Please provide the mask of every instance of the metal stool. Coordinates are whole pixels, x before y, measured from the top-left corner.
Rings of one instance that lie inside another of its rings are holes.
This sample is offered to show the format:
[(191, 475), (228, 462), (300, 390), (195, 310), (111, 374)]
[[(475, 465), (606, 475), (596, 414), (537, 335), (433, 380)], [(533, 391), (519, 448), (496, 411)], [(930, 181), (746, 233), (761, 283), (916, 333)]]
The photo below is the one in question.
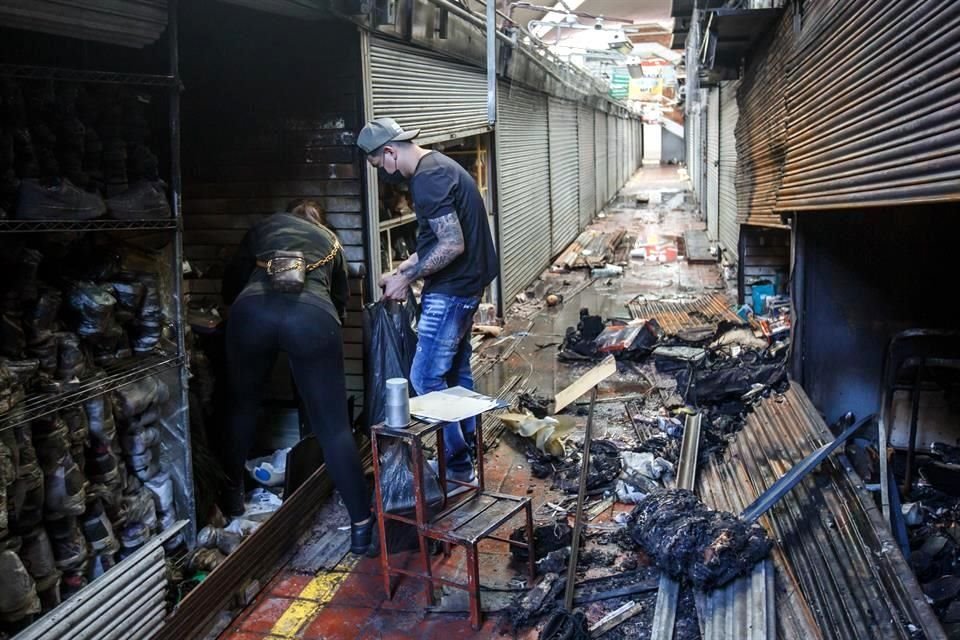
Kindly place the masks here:
[[(482, 621), (481, 611), (478, 544), (485, 539), (498, 540), (527, 550), (529, 575), (532, 583), (536, 575), (531, 499), (484, 491), (482, 420), (478, 419), (476, 435), (477, 480), (475, 485), (449, 480), (471, 489), (462, 496), (456, 496), (452, 507), (447, 504), (447, 484), (442, 423), (431, 424), (419, 421), (402, 430), (391, 429), (382, 424), (374, 426), (371, 430), (377, 513), (381, 551), (380, 557), (387, 597), (393, 599), (393, 575), (402, 575), (426, 580), (427, 605), (435, 605), (434, 585), (439, 584), (466, 590), (469, 597), (471, 626), (478, 630)], [(380, 483), (380, 438), (396, 438), (410, 445), (412, 456), (415, 501), (413, 518), (384, 511)], [(385, 524), (386, 519), (400, 522), (416, 527), (423, 570), (417, 571), (391, 566), (388, 557)], [(461, 545), (466, 552), (468, 581), (466, 585), (433, 575), (428, 542), (431, 538), (444, 543), (444, 558), (450, 558), (450, 544)], [(423, 451), (424, 439), (435, 433), (441, 492), (444, 497), (438, 515), (429, 518), (424, 486), (423, 467), (425, 462)], [(526, 542), (513, 541), (493, 534), (521, 511), (525, 511)]]

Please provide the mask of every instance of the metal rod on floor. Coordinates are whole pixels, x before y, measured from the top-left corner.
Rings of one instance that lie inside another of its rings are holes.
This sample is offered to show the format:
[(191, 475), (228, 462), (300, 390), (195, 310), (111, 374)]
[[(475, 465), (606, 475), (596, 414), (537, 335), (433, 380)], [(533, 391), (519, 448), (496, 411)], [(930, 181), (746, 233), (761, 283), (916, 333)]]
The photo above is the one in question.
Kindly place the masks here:
[(580, 537), (583, 523), (583, 508), (585, 500), (587, 480), (589, 471), (590, 453), (594, 412), (597, 394), (597, 387), (593, 386), (590, 393), (590, 402), (585, 432), (575, 516), (575, 521), (572, 538), (570, 557), (564, 603), (567, 611), (573, 611), (574, 589), (576, 578), (576, 570), (578, 562)]

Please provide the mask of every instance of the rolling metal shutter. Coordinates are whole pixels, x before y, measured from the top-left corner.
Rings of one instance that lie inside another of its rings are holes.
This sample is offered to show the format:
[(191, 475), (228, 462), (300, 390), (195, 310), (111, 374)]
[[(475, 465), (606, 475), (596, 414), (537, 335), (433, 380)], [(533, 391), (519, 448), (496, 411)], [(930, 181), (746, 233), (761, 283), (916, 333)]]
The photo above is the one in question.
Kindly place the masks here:
[(606, 113), (599, 111), (594, 111), (595, 123), (595, 157), (597, 184), (596, 194), (597, 196), (597, 203), (596, 212), (599, 213), (605, 206), (608, 200), (608, 192), (609, 186), (607, 178), (607, 122)]
[(0, 0), (0, 22), (4, 27), (34, 31), (75, 38), (137, 48), (156, 42), (166, 29), (168, 18), (168, 8), (166, 0), (86, 0), (70, 2), (59, 0)]
[(715, 242), (718, 238), (719, 215), (718, 208), (718, 194), (719, 188), (718, 179), (719, 143), (720, 130), (719, 119), (719, 88), (712, 88), (709, 93), (708, 101), (706, 134), (707, 138), (707, 156), (706, 160), (707, 186), (706, 195), (707, 231), (708, 239)]
[[(887, 2), (823, 0), (805, 3), (805, 21), (787, 66), (792, 72), (785, 94), (790, 110), (786, 141), (789, 150), (776, 206), (778, 210), (825, 209), (960, 200), (960, 37), (960, 3), (949, 0), (928, 1), (894, 0)], [(823, 87), (831, 87), (829, 99), (824, 99)]]
[(594, 111), (581, 105), (578, 109), (578, 127), (580, 160), (579, 165), (579, 193), (580, 205), (579, 209), (580, 229), (585, 228), (591, 221), (597, 209), (596, 178), (595, 135)]
[(617, 177), (617, 152), (616, 117), (610, 114), (606, 114), (607, 132), (607, 201), (611, 200), (616, 194), (618, 190)]
[(550, 169), (548, 157), (548, 112), (546, 96), (518, 87), (501, 84), (498, 102), (498, 124), (496, 131), (500, 235), (501, 239), (502, 286), (506, 305), (537, 278), (548, 265), (552, 256), (551, 244), (550, 197)]
[[(756, 49), (758, 53), (747, 64), (738, 92), (739, 115), (736, 131), (736, 139), (738, 156), (736, 185), (738, 220), (742, 223), (767, 226), (783, 226), (778, 214), (774, 213), (778, 191), (780, 187), (787, 146), (786, 115), (787, 62), (795, 38), (791, 12), (787, 12), (776, 27)], [(830, 56), (824, 56), (817, 52), (818, 59), (828, 60)], [(833, 98), (825, 101), (833, 105)], [(822, 83), (816, 81), (817, 86), (824, 87)]]
[(370, 41), (370, 68), (373, 117), (392, 117), (404, 128), (419, 128), (423, 131), (417, 141), (422, 144), (460, 138), (488, 131), (486, 74), (483, 70), (433, 56), (415, 48), (374, 37)]
[(738, 82), (723, 82), (720, 89), (720, 111), (719, 188), (719, 242), (727, 252), (727, 258), (734, 263), (738, 255), (739, 225), (737, 221), (737, 206), (735, 180), (737, 161), (735, 131), (738, 114), (736, 98)]
[(579, 228), (579, 176), (578, 122), (577, 107), (575, 103), (550, 98), (548, 104), (550, 183), (551, 209), (552, 254), (557, 255), (577, 236)]

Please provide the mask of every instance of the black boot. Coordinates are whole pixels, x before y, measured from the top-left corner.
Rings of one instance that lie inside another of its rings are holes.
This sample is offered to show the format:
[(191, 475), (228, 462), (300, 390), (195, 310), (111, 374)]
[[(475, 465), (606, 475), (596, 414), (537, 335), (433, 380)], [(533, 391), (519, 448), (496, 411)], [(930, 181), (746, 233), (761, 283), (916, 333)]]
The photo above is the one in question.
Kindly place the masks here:
[(351, 523), (351, 545), (350, 552), (359, 555), (370, 555), (376, 546), (376, 552), (379, 553), (378, 527), (377, 522), (375, 517), (371, 517), (365, 524), (359, 524)]

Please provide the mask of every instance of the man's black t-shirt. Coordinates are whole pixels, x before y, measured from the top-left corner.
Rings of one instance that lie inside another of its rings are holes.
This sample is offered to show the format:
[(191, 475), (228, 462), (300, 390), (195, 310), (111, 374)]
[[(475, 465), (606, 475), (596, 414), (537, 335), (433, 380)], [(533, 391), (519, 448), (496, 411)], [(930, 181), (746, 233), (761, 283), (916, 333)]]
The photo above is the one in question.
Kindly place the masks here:
[(443, 269), (425, 279), (424, 293), (439, 293), (461, 296), (479, 295), (499, 272), (498, 260), (487, 220), (485, 206), (475, 182), (468, 172), (454, 160), (438, 152), (431, 152), (422, 158), (409, 184), (418, 223), (417, 253), (420, 260), (437, 245), (438, 241), (428, 221), (453, 213), (457, 214), (462, 230), (465, 248), (463, 253)]

